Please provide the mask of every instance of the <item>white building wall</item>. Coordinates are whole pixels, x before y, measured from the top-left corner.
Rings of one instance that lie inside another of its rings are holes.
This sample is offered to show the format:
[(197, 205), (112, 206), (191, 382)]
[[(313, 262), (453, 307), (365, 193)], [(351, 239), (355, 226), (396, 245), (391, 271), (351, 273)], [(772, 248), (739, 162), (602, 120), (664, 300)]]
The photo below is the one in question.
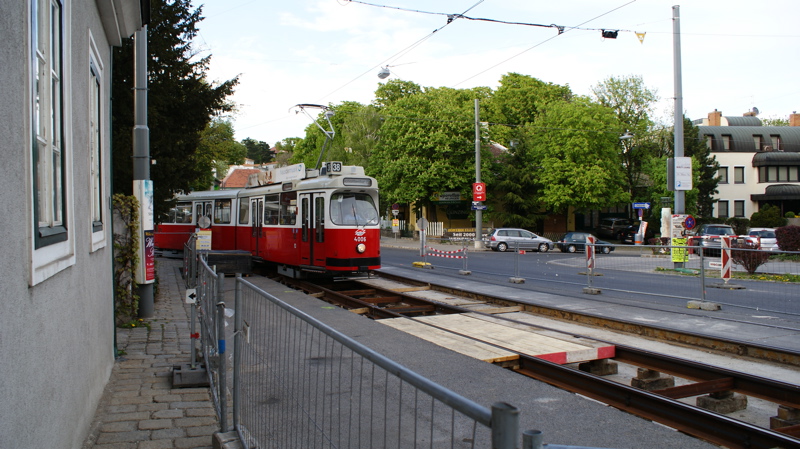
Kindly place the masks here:
[[(61, 3), (65, 11), (64, 34), (65, 56), (63, 65), (65, 137), (66, 206), (68, 233), (67, 242), (42, 249), (34, 249), (32, 157), (31, 42), (31, 0), (2, 0), (0, 19), (3, 41), (0, 51), (0, 137), (4, 167), (0, 184), (0, 231), (3, 247), (0, 269), (2, 273), (0, 301), (3, 310), (0, 317), (0, 448), (76, 448), (82, 445), (114, 363), (114, 316), (110, 195), (110, 117), (111, 49), (95, 0), (75, 0)], [(102, 177), (104, 188), (104, 228), (94, 233), (91, 224), (91, 201), (89, 125), (89, 61), (92, 56), (104, 67), (101, 90), (103, 99)], [(138, 6), (139, 0), (121, 0)]]
[[(758, 169), (752, 166), (752, 160), (755, 153), (729, 152), (715, 152), (714, 155), (720, 166), (728, 168), (728, 184), (718, 183), (718, 194), (714, 196), (717, 201), (723, 200), (729, 202), (729, 216), (734, 217), (734, 207), (735, 201), (744, 201), (745, 210), (744, 213), (744, 218), (749, 218), (753, 213), (758, 211), (758, 203), (751, 200), (751, 194), (758, 193), (763, 193), (764, 189), (767, 184), (759, 185), (758, 180)], [(735, 167), (744, 167), (744, 183), (735, 183)], [(719, 217), (719, 208), (717, 203), (714, 208), (714, 216)]]

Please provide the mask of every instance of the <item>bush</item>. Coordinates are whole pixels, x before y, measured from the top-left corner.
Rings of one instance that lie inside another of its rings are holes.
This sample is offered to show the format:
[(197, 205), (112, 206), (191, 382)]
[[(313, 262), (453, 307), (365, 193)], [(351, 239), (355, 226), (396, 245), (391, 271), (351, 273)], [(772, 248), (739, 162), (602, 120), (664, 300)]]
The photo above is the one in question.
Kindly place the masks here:
[(751, 227), (758, 227), (777, 228), (786, 225), (787, 219), (780, 216), (780, 208), (777, 206), (766, 204), (757, 212), (756, 212), (751, 215), (750, 224)]
[(754, 274), (760, 266), (767, 262), (771, 255), (768, 251), (760, 250), (757, 243), (745, 240), (740, 242), (736, 240), (732, 240), (731, 245), (731, 260), (735, 263), (741, 265), (746, 270), (748, 274)]
[(796, 218), (795, 212), (789, 211), (784, 214), (785, 218)]
[(735, 234), (740, 235), (746, 235), (750, 226), (750, 220), (746, 218), (730, 217), (725, 220), (725, 224), (730, 225), (733, 229)]
[(800, 226), (792, 225), (776, 228), (776, 238), (779, 249), (783, 251), (800, 251)]

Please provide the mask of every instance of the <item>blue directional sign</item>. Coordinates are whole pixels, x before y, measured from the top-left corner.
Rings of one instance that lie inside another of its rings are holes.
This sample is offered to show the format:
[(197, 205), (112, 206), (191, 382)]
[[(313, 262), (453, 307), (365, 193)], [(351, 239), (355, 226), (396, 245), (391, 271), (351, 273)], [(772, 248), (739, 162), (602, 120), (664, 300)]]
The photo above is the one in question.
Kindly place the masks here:
[(645, 209), (649, 210), (651, 206), (651, 203), (647, 202), (637, 202), (632, 204), (634, 210), (635, 209)]

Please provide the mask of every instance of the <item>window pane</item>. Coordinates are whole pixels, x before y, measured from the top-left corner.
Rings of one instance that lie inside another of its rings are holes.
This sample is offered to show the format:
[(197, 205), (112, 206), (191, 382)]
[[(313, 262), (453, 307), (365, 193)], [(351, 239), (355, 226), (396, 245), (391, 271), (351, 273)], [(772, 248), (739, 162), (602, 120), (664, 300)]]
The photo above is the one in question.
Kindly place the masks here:
[(722, 184), (727, 184), (728, 182), (728, 167), (720, 167), (718, 170), (718, 175), (720, 179), (719, 183)]
[(90, 131), (91, 165), (90, 172), (92, 187), (92, 220), (96, 223), (100, 223), (102, 219), (102, 197), (100, 163), (101, 152), (100, 147), (100, 88), (99, 81), (93, 70), (90, 70), (90, 75), (92, 90), (91, 94)]
[(721, 200), (717, 202), (718, 215), (717, 213), (718, 218), (727, 218), (729, 215), (729, 208), (728, 201), (726, 200)]
[(231, 199), (221, 199), (219, 200), (215, 200), (214, 215), (214, 224), (231, 224)]
[(796, 182), (800, 181), (799, 177), (798, 176), (798, 166), (790, 166), (789, 169), (789, 181), (794, 182)]
[(741, 200), (738, 200), (734, 201), (734, 216), (737, 217), (744, 217), (745, 215), (745, 202)]
[(744, 167), (734, 167), (734, 182), (737, 183), (743, 183), (745, 182), (744, 177)]

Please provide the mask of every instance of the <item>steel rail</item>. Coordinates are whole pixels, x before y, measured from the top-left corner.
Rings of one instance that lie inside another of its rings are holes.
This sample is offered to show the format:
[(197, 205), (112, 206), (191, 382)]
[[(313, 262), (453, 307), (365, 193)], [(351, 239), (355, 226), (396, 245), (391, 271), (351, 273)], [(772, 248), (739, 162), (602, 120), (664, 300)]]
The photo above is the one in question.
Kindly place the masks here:
[(682, 331), (602, 316), (594, 315), (588, 313), (516, 301), (505, 298), (468, 291), (430, 282), (424, 282), (394, 274), (380, 272), (376, 274), (382, 278), (404, 282), (413, 285), (427, 285), (432, 290), (449, 293), (505, 305), (522, 305), (526, 311), (540, 315), (593, 326), (615, 330), (641, 336), (655, 338), (661, 341), (673, 341), (722, 352), (734, 354), (772, 362), (800, 367), (800, 353), (794, 352), (784, 349), (742, 341), (726, 340), (701, 334)]
[(743, 449), (800, 448), (800, 440), (786, 434), (756, 426), (677, 401), (657, 394), (601, 378), (578, 370), (568, 369), (554, 363), (524, 355), (519, 360), (520, 366), (516, 371), (520, 373), (555, 386), (589, 397), (641, 417), (653, 420), (699, 438), (733, 449)]

